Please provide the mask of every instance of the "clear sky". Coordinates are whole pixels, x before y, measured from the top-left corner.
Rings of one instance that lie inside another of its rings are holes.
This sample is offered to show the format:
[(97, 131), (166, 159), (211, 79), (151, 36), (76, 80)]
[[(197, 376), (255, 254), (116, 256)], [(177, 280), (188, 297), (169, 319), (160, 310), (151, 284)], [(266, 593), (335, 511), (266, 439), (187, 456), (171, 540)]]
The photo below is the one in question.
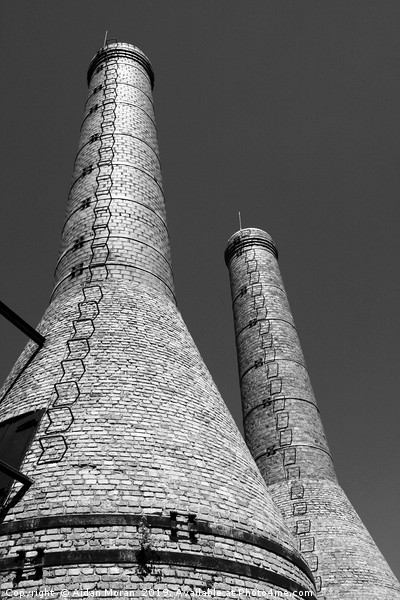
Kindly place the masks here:
[[(110, 36), (137, 45), (150, 57), (156, 75), (155, 102), (178, 303), (187, 324), (229, 408), (240, 423), (240, 404), (228, 275), (223, 258), (226, 240), (239, 227), (237, 214), (240, 209), (243, 225), (266, 229), (274, 238), (280, 253), (280, 264), (340, 482), (397, 576), (400, 577), (399, 360), (399, 237), (398, 228), (400, 185), (400, 3), (396, 0), (109, 0), (2, 0), (0, 7), (1, 163), (2, 196), (0, 217), (1, 299), (33, 325), (38, 323), (48, 303), (86, 94), (86, 68), (108, 31)], [(6, 376), (24, 344), (24, 337), (2, 318), (0, 331), (2, 379)]]

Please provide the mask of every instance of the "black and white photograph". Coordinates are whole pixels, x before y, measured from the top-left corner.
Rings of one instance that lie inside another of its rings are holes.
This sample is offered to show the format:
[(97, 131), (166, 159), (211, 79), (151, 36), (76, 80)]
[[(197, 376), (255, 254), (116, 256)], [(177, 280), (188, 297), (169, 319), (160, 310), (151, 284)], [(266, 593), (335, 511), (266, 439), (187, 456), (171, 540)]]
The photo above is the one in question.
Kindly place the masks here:
[(3, 0), (0, 6), (0, 162), (2, 189), (0, 228), (1, 293), (0, 298), (0, 598), (236, 598), (309, 598), (313, 600), (400, 600), (400, 548), (399, 370), (400, 62), (400, 4), (393, 0)]

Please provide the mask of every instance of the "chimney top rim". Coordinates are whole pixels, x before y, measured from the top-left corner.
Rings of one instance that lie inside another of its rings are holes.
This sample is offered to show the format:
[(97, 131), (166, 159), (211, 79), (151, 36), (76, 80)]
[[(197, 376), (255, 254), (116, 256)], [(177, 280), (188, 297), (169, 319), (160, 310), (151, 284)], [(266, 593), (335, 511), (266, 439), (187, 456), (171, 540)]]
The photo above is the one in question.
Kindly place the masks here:
[(273, 239), (267, 232), (258, 228), (243, 228), (236, 232), (229, 238), (225, 252), (225, 261), (228, 266), (236, 252), (244, 247), (258, 246), (263, 247), (270, 252), (278, 259), (278, 252)]
[(154, 87), (154, 74), (150, 60), (142, 50), (135, 45), (123, 42), (111, 41), (100, 48), (90, 62), (88, 69), (87, 78), (88, 86), (95, 70), (100, 64), (109, 58), (122, 57), (130, 58), (140, 64), (146, 72), (150, 80), (152, 88)]

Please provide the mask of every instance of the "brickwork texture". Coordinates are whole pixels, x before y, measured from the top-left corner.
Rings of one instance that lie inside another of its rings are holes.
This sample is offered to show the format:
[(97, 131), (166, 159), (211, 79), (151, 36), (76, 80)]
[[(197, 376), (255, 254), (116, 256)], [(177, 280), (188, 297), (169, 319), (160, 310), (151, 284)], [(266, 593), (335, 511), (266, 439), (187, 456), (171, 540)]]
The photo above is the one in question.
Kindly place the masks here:
[(2, 592), (31, 592), (46, 587), (58, 592), (83, 588), (90, 590), (119, 589), (143, 591), (156, 588), (187, 592), (215, 588), (223, 596), (234, 587), (309, 595), (316, 600), (313, 574), (296, 546), (292, 536), (230, 414), (222, 400), (176, 307), (152, 96), (153, 75), (149, 61), (139, 49), (128, 44), (110, 43), (100, 50), (89, 67), (89, 92), (73, 176), (51, 303), (37, 329), (47, 340), (38, 352), (30, 341), (0, 393), (0, 424), (34, 410), (43, 409), (43, 415), (19, 469), (34, 481), (32, 486), (12, 507), (12, 501), (21, 484), (14, 483), (2, 508), (0, 528), (0, 568)]
[(229, 239), (225, 257), (230, 276), (244, 424), (246, 442), (272, 495), (314, 576), (319, 600), (400, 599), (400, 586), (395, 577), (337, 482), (332, 460), (278, 265), (276, 247), (270, 235), (258, 228), (241, 229)]

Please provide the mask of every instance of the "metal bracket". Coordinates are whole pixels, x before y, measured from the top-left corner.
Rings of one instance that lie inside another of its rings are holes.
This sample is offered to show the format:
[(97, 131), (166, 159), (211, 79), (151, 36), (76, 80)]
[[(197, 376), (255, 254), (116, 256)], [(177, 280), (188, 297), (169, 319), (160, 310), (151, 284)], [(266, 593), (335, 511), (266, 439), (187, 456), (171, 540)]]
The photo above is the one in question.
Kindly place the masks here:
[(191, 513), (184, 515), (174, 511), (170, 511), (170, 536), (172, 541), (178, 541), (178, 532), (183, 536), (188, 535), (190, 543), (197, 543), (197, 536), (198, 530), (196, 520), (196, 515)]
[[(43, 563), (45, 550), (42, 548), (36, 549), (36, 556), (32, 557), (27, 557), (27, 552), (23, 550), (17, 551), (18, 559), (17, 557), (18, 564), (16, 568), (16, 574), (14, 580), (14, 585), (18, 585), (21, 581), (32, 580), (40, 580), (43, 576)], [(23, 572), (28, 569), (33, 569), (33, 573), (25, 573)]]
[(6, 318), (13, 324), (34, 341), (39, 347), (42, 347), (45, 341), (45, 339), (40, 333), (27, 323), (18, 315), (8, 307), (4, 303), (0, 301), (0, 313)]
[(11, 508), (16, 505), (19, 501), (25, 494), (34, 482), (30, 478), (1, 460), (0, 461), (0, 471), (11, 477), (21, 483), (22, 483), (22, 487), (15, 494), (10, 500), (9, 502), (4, 505), (0, 511), (0, 521)]

